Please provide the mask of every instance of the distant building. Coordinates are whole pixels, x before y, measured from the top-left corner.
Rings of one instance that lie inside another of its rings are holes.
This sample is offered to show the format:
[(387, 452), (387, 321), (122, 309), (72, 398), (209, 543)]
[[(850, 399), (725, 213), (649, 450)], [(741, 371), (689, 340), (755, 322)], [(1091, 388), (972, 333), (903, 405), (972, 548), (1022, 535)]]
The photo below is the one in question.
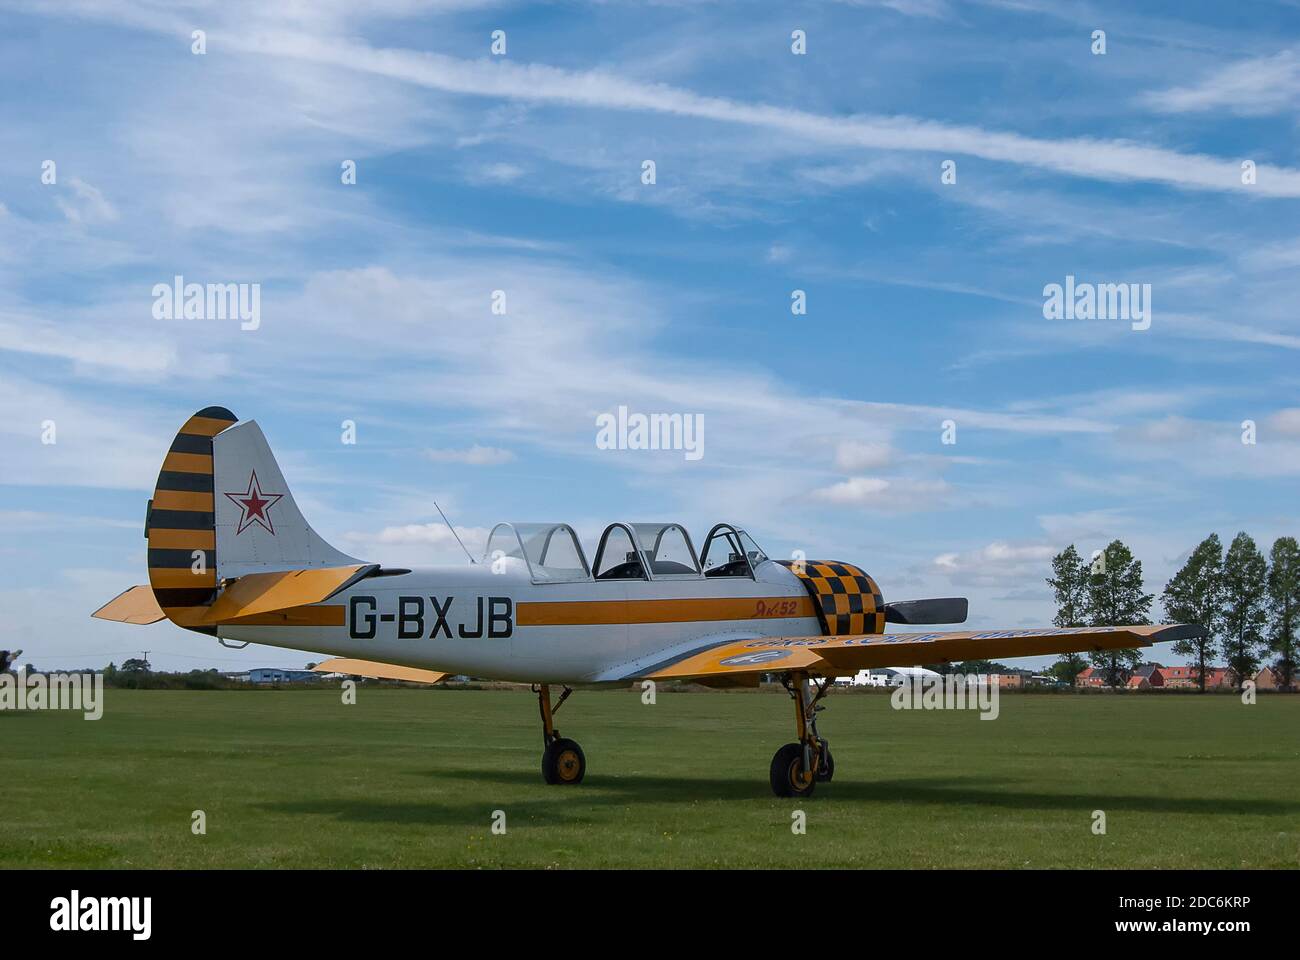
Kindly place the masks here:
[(1164, 687), (1165, 683), (1161, 665), (1154, 663), (1148, 663), (1142, 665), (1130, 675), (1125, 685), (1128, 689), (1147, 689)]
[[(1075, 677), (1074, 686), (1084, 688), (1099, 688), (1107, 686), (1106, 679), (1106, 670), (1093, 666), (1086, 668)], [(1121, 680), (1125, 673), (1121, 670)]]
[[(1165, 686), (1169, 688), (1194, 688), (1199, 687), (1199, 668), (1195, 665), (1180, 665), (1160, 668)], [(1216, 688), (1223, 685), (1229, 681), (1229, 671), (1224, 667), (1208, 667), (1206, 671), (1206, 689)]]
[(839, 682), (859, 686), (898, 687), (911, 682), (913, 678), (939, 678), (943, 676), (932, 670), (916, 666), (910, 667), (867, 669), (862, 670), (852, 677), (836, 678)]
[[(1257, 690), (1278, 690), (1283, 689), (1281, 673), (1270, 667), (1262, 667), (1255, 675), (1253, 679)], [(1292, 690), (1295, 688), (1295, 677), (1293, 676)]]
[(274, 668), (256, 668), (248, 671), (248, 680), (253, 683), (288, 683), (320, 680), (320, 675), (312, 671)]

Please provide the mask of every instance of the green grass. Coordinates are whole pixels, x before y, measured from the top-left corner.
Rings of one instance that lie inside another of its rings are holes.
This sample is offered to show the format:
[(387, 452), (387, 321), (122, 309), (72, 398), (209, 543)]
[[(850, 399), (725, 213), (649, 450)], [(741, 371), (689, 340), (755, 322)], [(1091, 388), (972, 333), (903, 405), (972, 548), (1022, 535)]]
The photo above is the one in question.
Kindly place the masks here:
[[(886, 696), (833, 695), (820, 723), (836, 754), (837, 779), (803, 802), (772, 797), (766, 776), (771, 753), (792, 736), (792, 707), (784, 695), (661, 693), (653, 707), (628, 692), (577, 692), (558, 715), (560, 730), (582, 743), (590, 766), (579, 787), (547, 787), (540, 777), (540, 728), (535, 699), (525, 692), (361, 688), (356, 706), (342, 706), (338, 691), (206, 692), (108, 690), (104, 719), (91, 723), (72, 713), (0, 713), (0, 867), (567, 867), (850, 866), (895, 867), (1294, 867), (1300, 864), (1300, 697), (1265, 696), (1251, 707), (1230, 696), (1003, 696), (1000, 719), (981, 722), (974, 713), (893, 711)], [(1108, 834), (1096, 837), (1090, 830), (1092, 810), (1106, 811)], [(807, 811), (807, 835), (791, 834), (791, 810)], [(191, 834), (191, 811), (207, 812), (207, 836)], [(492, 812), (506, 811), (507, 835), (490, 833)]]

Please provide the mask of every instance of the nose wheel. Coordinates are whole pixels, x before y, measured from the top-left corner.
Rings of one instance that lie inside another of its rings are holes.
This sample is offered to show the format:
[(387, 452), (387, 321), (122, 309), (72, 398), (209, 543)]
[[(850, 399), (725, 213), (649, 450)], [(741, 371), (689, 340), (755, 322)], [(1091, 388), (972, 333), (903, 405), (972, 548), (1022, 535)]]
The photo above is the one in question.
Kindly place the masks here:
[(544, 684), (533, 687), (538, 696), (539, 707), (543, 723), (544, 752), (542, 758), (542, 772), (545, 783), (553, 785), (566, 785), (580, 783), (584, 777), (586, 765), (585, 756), (579, 744), (574, 740), (560, 737), (553, 723), (553, 716), (573, 691), (566, 686), (557, 701), (552, 706), (549, 685)]
[(802, 798), (812, 795), (816, 783), (832, 781), (834, 772), (834, 761), (827, 741), (818, 735), (816, 725), (816, 713), (823, 709), (818, 703), (827, 693), (834, 680), (828, 678), (819, 685), (813, 683), (806, 674), (793, 674), (782, 681), (795, 702), (797, 742), (784, 745), (774, 754), (770, 767), (770, 784), (775, 795), (782, 797)]

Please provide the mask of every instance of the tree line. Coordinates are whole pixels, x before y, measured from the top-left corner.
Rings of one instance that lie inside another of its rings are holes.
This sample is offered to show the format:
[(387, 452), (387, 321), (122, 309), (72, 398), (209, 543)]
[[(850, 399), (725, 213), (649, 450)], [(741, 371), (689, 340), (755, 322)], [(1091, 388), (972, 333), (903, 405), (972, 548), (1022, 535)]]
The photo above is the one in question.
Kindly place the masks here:
[[(1205, 637), (1175, 641), (1173, 652), (1191, 658), (1199, 670), (1198, 687), (1205, 690), (1207, 668), (1220, 656), (1240, 682), (1254, 676), (1264, 658), (1276, 657), (1271, 665), (1284, 689), (1293, 689), (1297, 627), (1300, 620), (1300, 547), (1294, 537), (1278, 537), (1266, 559), (1251, 536), (1241, 531), (1225, 551), (1217, 534), (1211, 534), (1198, 544), (1185, 563), (1166, 584), (1161, 597), (1167, 623), (1195, 623), (1205, 628)], [(1154, 595), (1144, 592), (1141, 561), (1118, 538), (1086, 560), (1072, 543), (1052, 559), (1052, 575), (1045, 581), (1053, 588), (1057, 609), (1054, 623), (1061, 627), (1149, 624)], [(1107, 685), (1120, 686), (1126, 672), (1140, 665), (1143, 656), (1138, 648), (1093, 652), (1088, 658), (1093, 666), (1104, 671)], [(1072, 680), (1089, 663), (1079, 654), (1063, 655), (1051, 670), (1056, 676)]]

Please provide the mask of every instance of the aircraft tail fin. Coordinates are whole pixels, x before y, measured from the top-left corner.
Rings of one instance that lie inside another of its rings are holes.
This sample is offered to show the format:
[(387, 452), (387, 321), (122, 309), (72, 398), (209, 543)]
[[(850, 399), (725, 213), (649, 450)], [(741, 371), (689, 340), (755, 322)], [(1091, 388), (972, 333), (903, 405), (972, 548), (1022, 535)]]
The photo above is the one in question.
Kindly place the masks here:
[(357, 565), (362, 562), (333, 547), (315, 532), (301, 512), (257, 422), (245, 420), (225, 430), (214, 438), (215, 496), (215, 534), (218, 577), (224, 580), (255, 573)]
[(163, 613), (177, 625), (215, 633), (209, 613), (220, 583), (250, 574), (356, 565), (361, 562), (332, 547), (312, 529), (301, 513), (259, 426), (253, 421), (239, 422), (235, 415), (223, 407), (208, 407), (191, 417), (178, 433), (165, 459), (149, 509), (147, 523), (150, 586)]

